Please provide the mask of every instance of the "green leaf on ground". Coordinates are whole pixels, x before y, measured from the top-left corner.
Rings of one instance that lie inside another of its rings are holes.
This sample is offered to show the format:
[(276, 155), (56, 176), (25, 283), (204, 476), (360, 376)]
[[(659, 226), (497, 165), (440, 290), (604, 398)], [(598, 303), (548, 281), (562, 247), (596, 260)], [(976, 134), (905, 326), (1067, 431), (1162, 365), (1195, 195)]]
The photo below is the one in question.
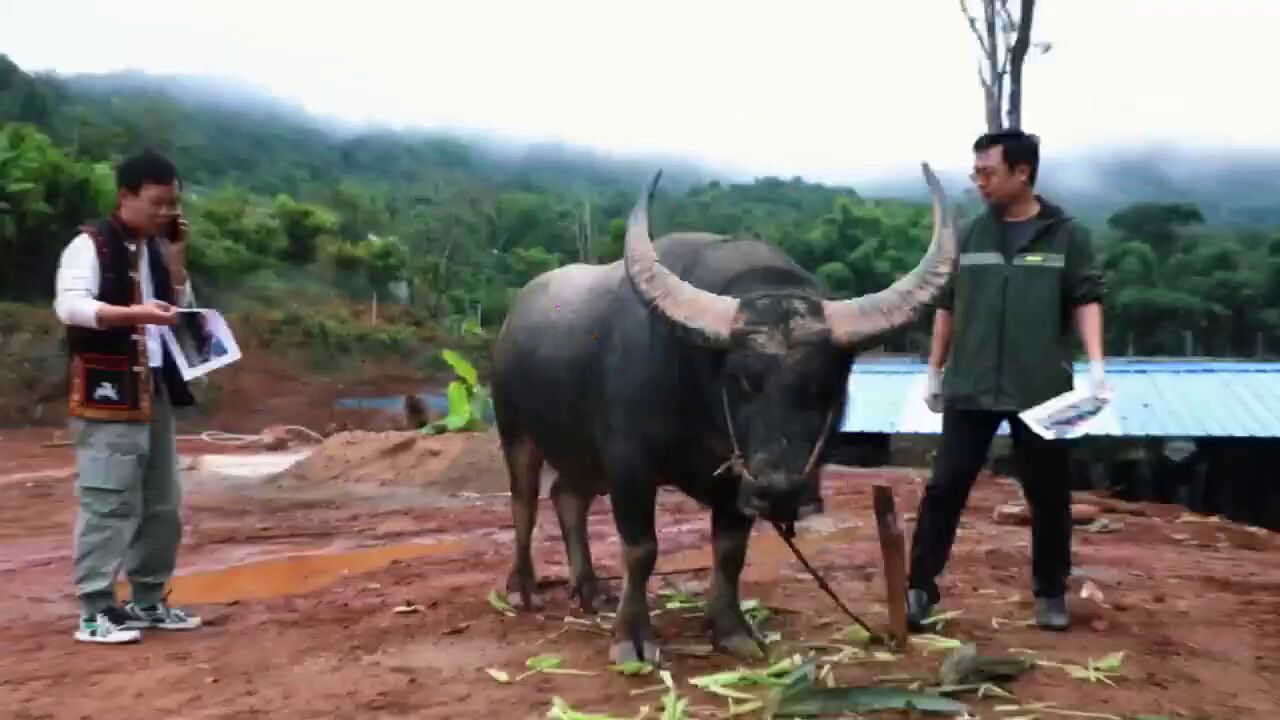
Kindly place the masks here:
[(704, 609), (705, 602), (694, 597), (682, 590), (661, 590), (658, 594), (666, 598), (663, 609), (668, 610), (691, 609)]
[(559, 668), (563, 661), (559, 655), (551, 654), (543, 654), (531, 657), (526, 660), (527, 671), (517, 676), (515, 683), (531, 675), (539, 673), (590, 676), (598, 674), (593, 672)]
[(1034, 661), (1019, 657), (991, 657), (978, 655), (974, 644), (968, 643), (950, 653), (939, 670), (938, 679), (945, 686), (982, 686), (995, 682), (1014, 680), (1034, 667)]
[(963, 647), (963, 643), (956, 639), (934, 634), (922, 634), (910, 636), (910, 642), (925, 646), (927, 653), (936, 651), (953, 650)]
[(939, 630), (947, 621), (959, 617), (962, 613), (961, 609), (935, 614), (924, 620), (921, 624), (928, 626), (937, 625)]
[(1125, 655), (1124, 650), (1108, 654), (1099, 660), (1089, 659), (1087, 665), (1080, 665), (1040, 660), (1036, 664), (1056, 667), (1065, 671), (1074, 678), (1087, 681), (1091, 683), (1102, 682), (1114, 687), (1115, 685), (1111, 678), (1120, 675), (1119, 671)]
[(688, 714), (689, 698), (680, 696), (676, 689), (674, 681), (669, 671), (663, 670), (659, 672), (663, 682), (669, 690), (663, 697), (663, 713), (660, 720), (688, 720)]
[(545, 716), (548, 720), (641, 720), (649, 715), (649, 706), (644, 706), (634, 718), (625, 718), (604, 714), (585, 713), (574, 710), (558, 695), (552, 698), (552, 706)]
[(784, 678), (785, 684), (771, 690), (766, 717), (808, 717), (889, 710), (909, 710), (952, 714), (967, 712), (968, 707), (962, 703), (934, 694), (882, 687), (820, 687), (816, 685), (816, 669), (812, 661), (808, 661)]
[(745, 617), (753, 626), (757, 627), (772, 615), (772, 611), (767, 607), (758, 599), (748, 599), (741, 602), (740, 606)]
[[(718, 692), (734, 686), (757, 686), (778, 685), (784, 682), (783, 677), (798, 665), (798, 655), (782, 660), (762, 670), (741, 669), (726, 671), (690, 678), (688, 683), (709, 692)], [(746, 699), (741, 692), (731, 696)]]
[(845, 628), (836, 635), (835, 639), (843, 641), (854, 645), (865, 646), (869, 644), (871, 640), (871, 636), (866, 629), (858, 625), (853, 625)]
[(638, 660), (633, 660), (625, 663), (609, 665), (609, 669), (617, 673), (627, 676), (647, 675), (651, 673), (655, 670), (654, 666), (649, 663)]
[(493, 589), (488, 598), (490, 604), (494, 609), (503, 614), (509, 616), (514, 616), (517, 614), (514, 608), (502, 596), (497, 589)]

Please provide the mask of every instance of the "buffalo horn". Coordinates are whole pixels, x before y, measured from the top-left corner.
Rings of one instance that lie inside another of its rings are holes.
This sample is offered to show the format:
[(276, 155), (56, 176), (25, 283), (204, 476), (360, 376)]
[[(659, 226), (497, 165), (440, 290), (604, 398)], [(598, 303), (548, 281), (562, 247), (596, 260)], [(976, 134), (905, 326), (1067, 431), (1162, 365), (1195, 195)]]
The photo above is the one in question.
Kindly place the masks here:
[(824, 302), (825, 315), (835, 344), (847, 347), (910, 323), (919, 309), (934, 300), (945, 285), (953, 269), (957, 250), (954, 220), (941, 184), (927, 163), (922, 163), (923, 172), (932, 196), (933, 208), (933, 234), (931, 243), (925, 255), (914, 269), (883, 290), (848, 300)]
[(727, 347), (738, 306), (738, 299), (704, 291), (678, 277), (659, 262), (649, 231), (648, 213), (661, 173), (660, 169), (654, 176), (645, 193), (638, 200), (628, 220), (625, 239), (625, 267), (631, 283), (648, 304), (668, 319), (690, 331), (704, 344), (717, 347)]

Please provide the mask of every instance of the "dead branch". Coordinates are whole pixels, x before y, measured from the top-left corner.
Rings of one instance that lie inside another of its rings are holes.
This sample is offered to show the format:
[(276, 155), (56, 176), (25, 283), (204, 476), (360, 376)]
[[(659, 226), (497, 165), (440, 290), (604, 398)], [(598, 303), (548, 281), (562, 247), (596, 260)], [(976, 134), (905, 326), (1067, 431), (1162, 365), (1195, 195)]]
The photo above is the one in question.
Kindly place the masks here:
[(1010, 87), (1007, 118), (1007, 125), (1012, 128), (1021, 128), (1022, 76), (1026, 55), (1030, 47), (1030, 43), (1035, 0), (1021, 0), (1020, 12), (1016, 39), (1011, 50), (1011, 63), (1009, 68)]
[(1003, 76), (999, 70), (999, 51), (996, 27), (996, 17), (995, 0), (984, 0), (984, 16), (987, 39), (987, 56), (989, 67), (989, 80), (994, 88), (995, 114), (993, 130), (999, 130), (1001, 121), (1000, 110), (1004, 98), (1003, 89)]
[(985, 57), (989, 52), (983, 37), (977, 25), (976, 17), (969, 13), (966, 0), (960, 0), (960, 4), (962, 11), (965, 16), (972, 31), (979, 44), (981, 51)]
[(1019, 25), (1014, 19), (1008, 7), (1009, 0), (1000, 0), (999, 16), (1003, 38), (1004, 51), (1000, 71), (1001, 78), (1008, 76), (1014, 51), (1015, 41)]

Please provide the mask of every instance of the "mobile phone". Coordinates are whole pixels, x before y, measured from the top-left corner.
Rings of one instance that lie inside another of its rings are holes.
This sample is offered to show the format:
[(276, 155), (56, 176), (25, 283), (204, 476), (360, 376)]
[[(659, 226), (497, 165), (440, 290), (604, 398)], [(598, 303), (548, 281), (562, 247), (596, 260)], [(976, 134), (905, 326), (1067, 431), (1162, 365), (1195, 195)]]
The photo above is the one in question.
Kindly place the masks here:
[(170, 220), (167, 227), (167, 238), (170, 243), (175, 242), (179, 239), (181, 230), (179, 223), (180, 216), (174, 215)]

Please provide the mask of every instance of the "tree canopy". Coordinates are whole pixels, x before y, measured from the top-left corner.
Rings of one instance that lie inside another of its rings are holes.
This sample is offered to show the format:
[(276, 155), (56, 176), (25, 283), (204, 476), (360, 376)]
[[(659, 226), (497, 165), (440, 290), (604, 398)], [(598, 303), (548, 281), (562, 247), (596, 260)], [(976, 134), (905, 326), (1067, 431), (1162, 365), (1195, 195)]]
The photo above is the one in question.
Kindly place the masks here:
[[(290, 298), (371, 298), (413, 305), (445, 327), (497, 327), (514, 291), (540, 273), (571, 261), (607, 262), (620, 257), (626, 216), (650, 168), (551, 147), (520, 149), (490, 147), (442, 135), (338, 129), (279, 106), (187, 93), (141, 77), (69, 78), (30, 75), (0, 56), (0, 300), (45, 303), (51, 299), (57, 256), (81, 224), (110, 210), (114, 196), (112, 166), (126, 154), (150, 146), (173, 157), (183, 175), (185, 211), (194, 224), (189, 263), (205, 299), (233, 310), (237, 305), (290, 302)], [(1109, 353), (1182, 354), (1191, 330), (1195, 352), (1247, 356), (1280, 348), (1280, 226), (1227, 227), (1211, 224), (1196, 202), (1171, 197), (1167, 202), (1142, 201), (1111, 214), (1094, 238), (1109, 286), (1107, 330)], [(916, 264), (927, 246), (932, 222), (928, 204), (863, 198), (855, 189), (771, 176), (734, 184), (692, 165), (664, 164), (664, 185), (654, 218), (655, 231), (690, 229), (761, 238), (780, 246), (819, 278), (830, 294), (846, 296), (879, 290)], [(893, 350), (924, 351), (928, 322), (894, 340)]]

